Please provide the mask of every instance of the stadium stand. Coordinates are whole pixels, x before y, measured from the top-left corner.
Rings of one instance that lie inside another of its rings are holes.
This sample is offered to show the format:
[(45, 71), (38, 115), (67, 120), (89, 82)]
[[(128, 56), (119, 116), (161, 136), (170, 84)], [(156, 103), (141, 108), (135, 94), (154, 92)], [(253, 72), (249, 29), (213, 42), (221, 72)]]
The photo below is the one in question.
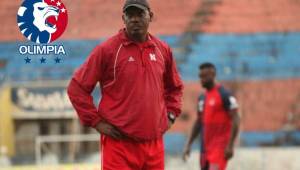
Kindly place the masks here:
[(209, 24), (206, 24), (198, 29), (208, 33), (248, 33), (271, 32), (292, 32), (300, 30), (300, 23), (296, 21), (300, 19), (300, 2), (296, 0), (233, 0), (222, 0), (220, 5), (215, 6), (214, 10), (215, 12), (213, 16), (214, 17), (210, 17)]
[(198, 66), (201, 62), (208, 61), (215, 63), (219, 71), (218, 74), (220, 80), (230, 80), (241, 79), (245, 80), (252, 79), (271, 79), (278, 78), (299, 77), (300, 62), (298, 58), (300, 39), (300, 33), (296, 32), (290, 32), (288, 33), (268, 33), (246, 34), (241, 35), (237, 34), (206, 34), (197, 36), (197, 43), (194, 43), (191, 47), (191, 52), (185, 64), (181, 64), (182, 77), (187, 80), (197, 80)]
[[(123, 25), (121, 17), (122, 13), (122, 1), (118, 0), (90, 0), (86, 1), (74, 0), (65, 0), (63, 1), (67, 8), (68, 12), (68, 25), (65, 32), (61, 38), (64, 39), (97, 39), (111, 36), (117, 32)], [(186, 1), (180, 0), (151, 0), (150, 2), (155, 15), (154, 20), (151, 25), (151, 29), (154, 34), (161, 35), (180, 35), (184, 30), (186, 26), (190, 21), (192, 16), (197, 9), (200, 2), (199, 0), (190, 0)], [(17, 3), (13, 1), (6, 0), (0, 2), (0, 7), (6, 7), (2, 9), (0, 15), (2, 17), (5, 24), (0, 27), (1, 37), (1, 41), (25, 40), (19, 31), (19, 29), (16, 23), (16, 12), (21, 4), (21, 2)]]

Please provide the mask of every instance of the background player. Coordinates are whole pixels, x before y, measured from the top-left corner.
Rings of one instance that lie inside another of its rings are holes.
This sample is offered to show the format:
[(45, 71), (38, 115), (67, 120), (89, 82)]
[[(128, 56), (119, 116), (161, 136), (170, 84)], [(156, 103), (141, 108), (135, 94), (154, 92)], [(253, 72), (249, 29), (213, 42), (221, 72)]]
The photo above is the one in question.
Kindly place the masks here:
[(232, 158), (234, 151), (234, 142), (238, 132), (239, 126), (239, 116), (237, 112), (238, 105), (236, 100), (224, 87), (217, 83), (215, 79), (216, 75), (216, 70), (215, 66), (211, 63), (204, 63), (199, 66), (199, 77), (201, 80), (202, 87), (206, 89), (206, 92), (199, 97), (198, 104), (198, 117), (195, 122), (192, 131), (188, 139), (184, 151), (183, 156), (184, 162), (190, 153), (190, 149), (193, 142), (196, 137), (201, 133), (201, 170), (226, 170), (227, 161)]

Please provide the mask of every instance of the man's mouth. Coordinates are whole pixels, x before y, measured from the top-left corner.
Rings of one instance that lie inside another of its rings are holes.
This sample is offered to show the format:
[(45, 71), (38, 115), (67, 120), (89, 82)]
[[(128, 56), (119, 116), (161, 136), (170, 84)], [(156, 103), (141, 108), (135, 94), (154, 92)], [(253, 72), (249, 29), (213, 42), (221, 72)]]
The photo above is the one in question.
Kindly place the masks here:
[(134, 29), (137, 28), (141, 28), (143, 26), (141, 24), (137, 23), (131, 23), (131, 27)]
[(141, 27), (139, 26), (134, 26), (133, 25), (132, 30), (137, 31), (141, 30)]

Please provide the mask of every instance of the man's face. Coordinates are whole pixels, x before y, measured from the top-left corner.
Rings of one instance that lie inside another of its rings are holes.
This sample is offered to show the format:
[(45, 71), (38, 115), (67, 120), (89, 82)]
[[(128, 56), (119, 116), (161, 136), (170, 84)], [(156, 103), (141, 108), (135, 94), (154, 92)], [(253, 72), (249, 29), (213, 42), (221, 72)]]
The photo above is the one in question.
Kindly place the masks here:
[(199, 75), (200, 81), (203, 87), (207, 89), (209, 89), (213, 87), (215, 79), (216, 72), (215, 71), (213, 68), (204, 68), (199, 70)]
[(136, 38), (146, 35), (148, 31), (149, 24), (151, 21), (153, 14), (154, 13), (147, 11), (149, 10), (143, 10), (139, 8), (135, 7), (129, 7), (125, 12), (123, 16), (122, 17), (127, 30), (127, 33)]

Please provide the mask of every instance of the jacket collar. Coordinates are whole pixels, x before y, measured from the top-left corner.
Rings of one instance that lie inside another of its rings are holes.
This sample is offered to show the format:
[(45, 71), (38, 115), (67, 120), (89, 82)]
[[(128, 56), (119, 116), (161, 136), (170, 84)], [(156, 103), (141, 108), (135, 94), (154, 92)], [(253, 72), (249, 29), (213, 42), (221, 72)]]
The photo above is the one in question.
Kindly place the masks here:
[(149, 32), (147, 35), (147, 41), (140, 43), (135, 42), (130, 39), (129, 38), (126, 33), (126, 32), (125, 28), (124, 28), (120, 30), (119, 33), (119, 37), (123, 45), (126, 46), (133, 44), (141, 45), (143, 47), (154, 47), (155, 45), (155, 43), (153, 41), (153, 37)]
[(220, 88), (221, 86), (222, 85), (217, 82), (216, 81), (214, 87), (213, 87), (210, 89), (205, 91), (210, 92)]

